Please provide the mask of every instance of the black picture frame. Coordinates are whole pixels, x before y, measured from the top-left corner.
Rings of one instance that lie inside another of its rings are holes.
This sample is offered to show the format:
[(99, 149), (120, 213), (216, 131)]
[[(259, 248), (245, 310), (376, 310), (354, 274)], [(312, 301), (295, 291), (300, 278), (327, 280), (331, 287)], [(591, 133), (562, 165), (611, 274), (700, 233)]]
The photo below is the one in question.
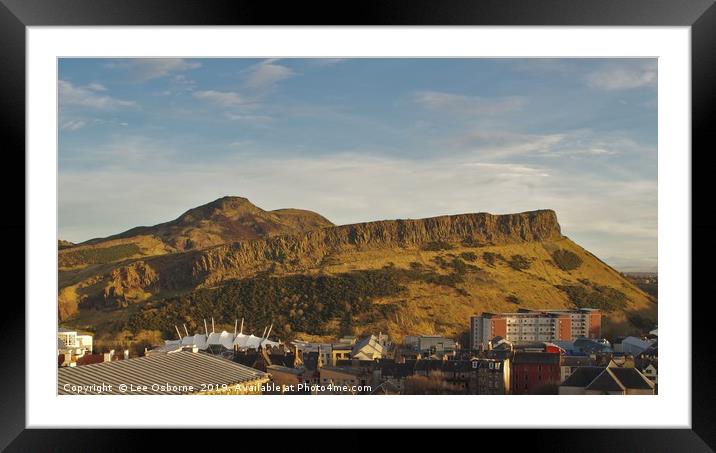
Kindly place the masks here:
[[(709, 145), (714, 146), (715, 129), (709, 120), (716, 112), (716, 7), (713, 0), (700, 0), (688, 2), (660, 0), (455, 0), (437, 2), (433, 0), (368, 0), (351, 4), (314, 2), (308, 3), (282, 3), (217, 0), (204, 2), (184, 0), (0, 0), (0, 100), (0, 119), (6, 172), (0, 183), (7, 215), (1, 225), (7, 256), (15, 257), (2, 263), (5, 277), (17, 281), (24, 277), (25, 267), (19, 265), (17, 257), (25, 256), (19, 236), (25, 237), (25, 199), (18, 195), (18, 181), (13, 177), (26, 162), (19, 151), (25, 147), (25, 29), (29, 26), (234, 25), (397, 25), (486, 26), (507, 25), (540, 26), (691, 26), (692, 102), (692, 243), (698, 243), (692, 254), (692, 338), (683, 337), (684, 346), (691, 342), (692, 370), (682, 370), (692, 377), (692, 429), (617, 429), (523, 430), (513, 433), (493, 433), (498, 438), (516, 448), (544, 448), (553, 451), (712, 451), (716, 446), (716, 388), (711, 381), (714, 360), (707, 298), (695, 297), (708, 279), (709, 266), (698, 266), (697, 255), (704, 257), (714, 249), (716, 221), (709, 212), (707, 180)], [(24, 290), (13, 298), (6, 297), (0, 318), (2, 343), (8, 348), (3, 356), (3, 379), (0, 388), (0, 447), (12, 451), (111, 451), (132, 449), (134, 441), (143, 446), (147, 430), (47, 430), (25, 429), (25, 361), (32, 356), (32, 351), (23, 351), (22, 339), (26, 334), (24, 305), (16, 302), (25, 295)], [(181, 436), (161, 435), (162, 449), (169, 450), (174, 442), (185, 452), (195, 440), (208, 448), (207, 439), (216, 440), (212, 435), (187, 432)], [(403, 448), (420, 448), (422, 436), (406, 433), (398, 436)], [(256, 436), (236, 436), (245, 444), (247, 437), (271, 444), (263, 433)], [(300, 437), (315, 447), (320, 443), (309, 434)], [(668, 301), (687, 307), (690, 301)], [(696, 209), (700, 197), (706, 209)], [(472, 438), (473, 434), (450, 436)], [(224, 439), (234, 443), (235, 436)]]

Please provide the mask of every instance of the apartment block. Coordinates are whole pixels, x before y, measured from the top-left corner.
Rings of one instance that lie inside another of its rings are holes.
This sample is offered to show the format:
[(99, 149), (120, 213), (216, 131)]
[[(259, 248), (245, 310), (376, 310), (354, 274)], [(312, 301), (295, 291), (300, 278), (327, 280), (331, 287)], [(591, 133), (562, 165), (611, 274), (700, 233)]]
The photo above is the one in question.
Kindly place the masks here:
[(601, 314), (598, 309), (583, 308), (570, 310), (566, 309), (556, 309), (534, 310), (522, 309), (514, 313), (484, 313), (471, 317), (471, 345), (472, 349), (486, 348), (490, 340), (499, 336), (513, 343), (563, 340), (572, 341), (578, 338), (599, 338), (601, 334)]

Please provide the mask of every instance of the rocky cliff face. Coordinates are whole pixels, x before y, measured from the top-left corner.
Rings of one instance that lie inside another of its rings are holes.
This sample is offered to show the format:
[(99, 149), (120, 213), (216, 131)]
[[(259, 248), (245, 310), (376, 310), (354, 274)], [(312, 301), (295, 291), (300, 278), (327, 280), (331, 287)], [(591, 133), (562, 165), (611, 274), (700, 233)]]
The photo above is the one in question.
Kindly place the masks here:
[[(153, 269), (155, 274), (150, 282), (152, 287), (171, 291), (214, 285), (229, 279), (246, 277), (271, 268), (279, 267), (286, 272), (295, 272), (318, 267), (328, 256), (353, 251), (384, 250), (414, 248), (436, 242), (460, 243), (467, 241), (474, 244), (495, 245), (558, 240), (562, 237), (555, 212), (550, 210), (541, 210), (517, 214), (495, 215), (484, 213), (447, 216), (413, 220), (389, 220), (318, 229), (299, 234), (280, 236), (266, 239), (236, 242), (196, 252), (168, 255), (146, 260), (146, 265)], [(112, 278), (113, 286), (121, 286), (117, 281), (117, 276), (126, 273), (115, 273)], [(131, 285), (142, 283), (134, 278)]]

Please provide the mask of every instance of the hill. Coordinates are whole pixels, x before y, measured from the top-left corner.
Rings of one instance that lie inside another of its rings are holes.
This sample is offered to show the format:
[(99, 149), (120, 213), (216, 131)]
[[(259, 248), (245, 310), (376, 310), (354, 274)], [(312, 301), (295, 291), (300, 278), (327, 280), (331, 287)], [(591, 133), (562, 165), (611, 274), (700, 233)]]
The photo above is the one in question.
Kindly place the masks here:
[[(318, 227), (319, 223), (292, 222), (306, 230), (277, 236), (245, 224), (246, 231), (262, 231), (263, 238), (247, 238), (218, 245), (161, 253), (60, 272), (60, 317), (78, 326), (105, 332), (159, 333), (171, 337), (174, 325), (185, 323), (190, 330), (201, 329), (202, 319), (212, 317), (231, 325), (236, 317), (243, 317), (258, 330), (272, 321), (281, 337), (326, 338), (342, 334), (383, 331), (398, 339), (407, 334), (442, 334), (456, 336), (467, 330), (469, 316), (484, 311), (511, 311), (522, 308), (598, 307), (605, 311), (604, 331), (608, 334), (619, 334), (656, 320), (656, 302), (611, 267), (561, 234), (556, 214), (549, 209), (509, 215), (467, 214), (411, 220), (391, 220), (339, 226)], [(193, 224), (196, 218), (212, 218), (212, 209), (188, 210), (189, 217), (155, 227), (152, 236), (167, 244), (163, 238), (179, 238), (183, 220)], [(131, 237), (144, 236), (145, 230), (134, 230), (104, 240), (105, 245)], [(305, 219), (304, 211), (290, 211), (289, 215)]]
[(296, 209), (281, 209), (273, 211), (266, 211), (257, 207), (245, 198), (227, 196), (185, 212), (175, 220), (152, 226), (136, 227), (122, 233), (104, 238), (93, 239), (66, 249), (61, 243), (59, 258), (60, 270), (72, 270), (144, 256), (152, 256), (204, 248), (237, 241), (265, 238), (280, 235), (298, 233), (312, 229), (333, 226), (331, 222), (314, 212)]

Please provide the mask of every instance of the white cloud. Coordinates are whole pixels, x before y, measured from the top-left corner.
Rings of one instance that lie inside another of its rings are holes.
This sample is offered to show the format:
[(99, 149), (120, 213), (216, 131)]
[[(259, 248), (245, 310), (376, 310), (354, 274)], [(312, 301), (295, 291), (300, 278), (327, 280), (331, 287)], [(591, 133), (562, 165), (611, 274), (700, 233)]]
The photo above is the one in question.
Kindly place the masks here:
[(80, 129), (84, 127), (87, 123), (85, 121), (81, 120), (70, 120), (62, 123), (60, 127), (63, 130), (75, 131)]
[(203, 91), (197, 91), (192, 94), (197, 99), (224, 106), (232, 106), (241, 105), (247, 103), (243, 96), (236, 92), (228, 91), (205, 90)]
[(94, 90), (88, 87), (74, 86), (70, 81), (59, 80), (58, 85), (60, 106), (74, 106), (102, 110), (111, 110), (120, 108), (137, 106), (134, 101), (121, 100), (104, 94), (100, 94)]
[(225, 115), (226, 118), (233, 121), (238, 121), (254, 123), (258, 124), (261, 123), (266, 123), (271, 121), (274, 119), (270, 116), (266, 115), (256, 115), (226, 112)]
[(477, 128), (458, 137), (447, 141), (447, 145), (476, 153), (480, 158), (494, 160), (513, 159), (519, 156), (527, 158), (594, 158), (607, 159), (612, 156), (618, 155), (645, 158), (656, 156), (656, 148), (639, 144), (629, 137), (616, 134), (599, 133), (588, 129), (581, 129), (549, 134), (529, 134), (490, 129)]
[(635, 67), (610, 67), (599, 70), (585, 76), (585, 81), (589, 87), (610, 91), (631, 89), (645, 87), (655, 87), (657, 82), (657, 69), (655, 65), (651, 64), (645, 64)]
[(456, 113), (469, 114), (498, 115), (519, 110), (525, 106), (527, 101), (524, 97), (516, 96), (500, 97), (490, 98), (475, 96), (470, 96), (434, 91), (423, 91), (414, 94), (414, 99), (418, 104), (430, 110)]
[[(60, 166), (71, 166), (77, 163), (85, 164), (94, 169), (101, 168), (111, 172), (116, 171), (122, 173), (123, 171), (140, 172), (147, 167), (164, 161), (169, 162), (175, 158), (175, 148), (167, 143), (158, 141), (144, 136), (129, 135), (124, 131), (118, 131), (100, 144), (92, 145), (89, 149), (83, 148), (66, 147), (61, 150), (60, 159)], [(124, 127), (130, 125), (125, 122), (111, 123)]]
[(87, 88), (92, 89), (90, 90), (102, 92), (107, 91), (107, 89), (104, 85), (97, 83), (91, 83), (87, 85)]
[(177, 58), (140, 58), (137, 59), (114, 61), (104, 66), (111, 69), (117, 68), (122, 69), (127, 69), (133, 72), (142, 81), (165, 77), (178, 72), (182, 72), (201, 67), (201, 63)]
[(475, 129), (458, 138), (457, 143), (462, 147), (479, 151), (481, 156), (488, 157), (502, 158), (525, 154), (544, 153), (554, 149), (558, 145), (562, 143), (566, 138), (566, 134), (522, 134), (518, 133), (494, 130)]
[(246, 83), (247, 87), (259, 90), (269, 88), (280, 81), (294, 76), (295, 72), (289, 67), (277, 64), (275, 59), (269, 59), (252, 66), (247, 70)]

